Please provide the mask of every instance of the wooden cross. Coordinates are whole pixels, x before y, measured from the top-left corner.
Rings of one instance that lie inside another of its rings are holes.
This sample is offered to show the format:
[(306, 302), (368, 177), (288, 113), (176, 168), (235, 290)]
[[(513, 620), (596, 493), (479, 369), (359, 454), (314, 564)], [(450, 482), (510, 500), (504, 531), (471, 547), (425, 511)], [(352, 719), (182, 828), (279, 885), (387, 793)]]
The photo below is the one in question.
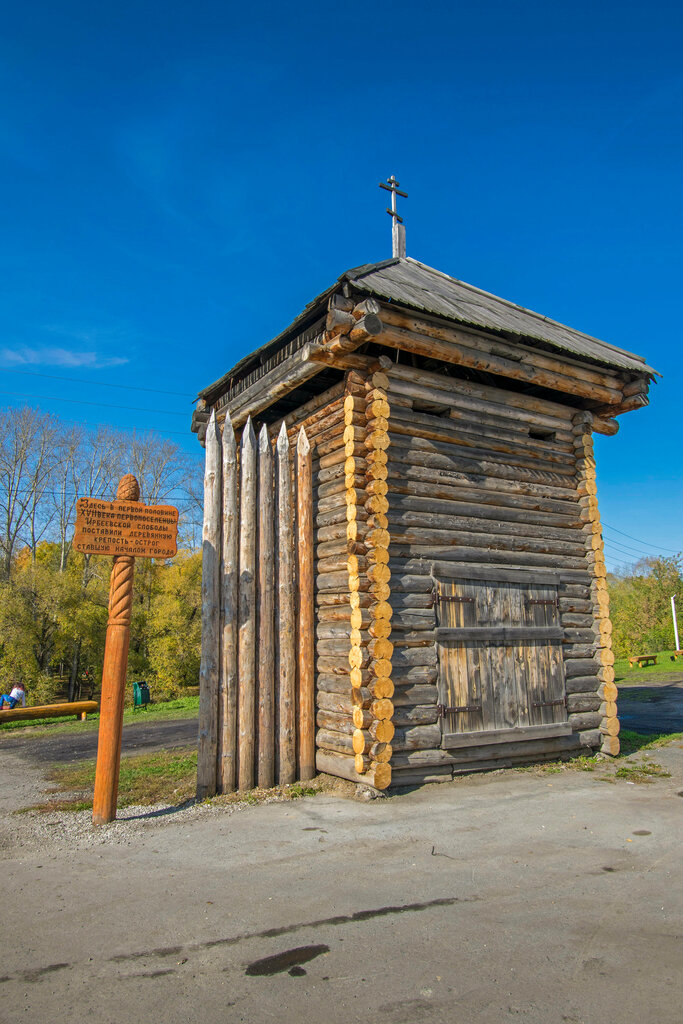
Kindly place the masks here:
[(396, 258), (402, 258), (406, 256), (405, 228), (402, 217), (398, 214), (397, 209), (396, 196), (399, 195), (408, 199), (408, 194), (399, 189), (400, 184), (393, 174), (387, 179), (387, 183), (380, 183), (379, 187), (391, 192), (391, 208), (387, 208), (386, 212), (392, 217), (392, 256)]
[(93, 824), (105, 824), (115, 819), (119, 777), (123, 715), (129, 644), (135, 557), (168, 558), (176, 554), (178, 510), (172, 506), (146, 506), (139, 501), (140, 493), (139, 484), (134, 476), (127, 474), (119, 483), (116, 500), (110, 501), (85, 497), (78, 500), (74, 547), (83, 553), (114, 555), (109, 596), (109, 612), (103, 665), (98, 748), (93, 806)]

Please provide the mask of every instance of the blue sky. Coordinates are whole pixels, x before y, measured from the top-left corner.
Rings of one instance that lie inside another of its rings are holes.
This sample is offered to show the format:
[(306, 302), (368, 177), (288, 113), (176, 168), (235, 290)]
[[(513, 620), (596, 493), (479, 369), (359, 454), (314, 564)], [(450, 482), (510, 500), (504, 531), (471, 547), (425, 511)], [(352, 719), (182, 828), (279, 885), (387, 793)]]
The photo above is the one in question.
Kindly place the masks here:
[[(138, 429), (155, 428), (193, 452), (199, 449), (188, 427), (193, 396), (243, 355), (276, 334), (344, 269), (390, 256), (390, 226), (378, 182), (394, 172), (411, 196), (405, 205), (409, 254), (441, 270), (640, 354), (663, 374), (647, 410), (622, 416), (619, 435), (597, 441), (599, 494), (612, 564), (649, 552), (683, 549), (678, 418), (682, 209), (683, 16), (678, 4), (494, 2), (368, 3), (344, 7), (321, 3), (235, 5), (224, 2), (31, 2), (6, 8), (0, 38), (0, 164), (2, 247), (0, 285), (0, 401), (35, 404), (64, 418)], [(160, 390), (163, 394), (106, 387), (105, 383)]]

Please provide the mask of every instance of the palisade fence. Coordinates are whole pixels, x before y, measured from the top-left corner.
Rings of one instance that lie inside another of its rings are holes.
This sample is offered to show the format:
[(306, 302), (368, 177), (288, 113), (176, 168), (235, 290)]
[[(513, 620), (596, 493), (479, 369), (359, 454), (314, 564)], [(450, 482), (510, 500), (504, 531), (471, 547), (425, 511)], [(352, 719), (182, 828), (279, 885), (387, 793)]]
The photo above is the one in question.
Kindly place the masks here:
[(228, 414), (221, 429), (213, 410), (207, 427), (204, 502), (202, 598), (202, 631), (197, 798), (310, 779), (315, 775), (314, 595), (313, 566), (312, 461), (309, 440), (301, 427), (295, 448), (291, 447), (284, 423), (274, 444), (264, 424), (257, 439), (250, 419), (245, 423), (239, 446)]

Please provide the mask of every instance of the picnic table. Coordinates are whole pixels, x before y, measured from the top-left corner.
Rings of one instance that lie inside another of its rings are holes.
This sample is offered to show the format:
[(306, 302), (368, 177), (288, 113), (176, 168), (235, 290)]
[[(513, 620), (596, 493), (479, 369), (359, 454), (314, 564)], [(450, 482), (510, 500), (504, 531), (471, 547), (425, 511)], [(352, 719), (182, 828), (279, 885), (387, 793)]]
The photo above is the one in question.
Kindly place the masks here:
[(657, 665), (657, 655), (642, 655), (638, 656), (629, 656), (629, 665), (632, 669), (636, 665), (639, 667), (645, 667), (649, 665)]

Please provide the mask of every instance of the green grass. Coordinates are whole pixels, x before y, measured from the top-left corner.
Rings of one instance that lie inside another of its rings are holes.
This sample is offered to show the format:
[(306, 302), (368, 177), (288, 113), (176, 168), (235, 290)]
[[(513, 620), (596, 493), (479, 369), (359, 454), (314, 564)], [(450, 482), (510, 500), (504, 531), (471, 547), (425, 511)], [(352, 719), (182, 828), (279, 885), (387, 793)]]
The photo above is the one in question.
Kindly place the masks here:
[(664, 651), (638, 651), (633, 654), (652, 654), (657, 656), (657, 665), (641, 668), (630, 668), (628, 658), (616, 659), (614, 664), (615, 680), (620, 686), (637, 685), (647, 685), (648, 680), (667, 674), (677, 673), (683, 677), (683, 657), (672, 661), (670, 656), (674, 653), (672, 649)]
[(683, 733), (642, 734), (631, 730), (622, 730), (619, 735), (621, 750), (619, 757), (625, 757), (642, 750), (651, 750), (666, 746), (671, 742), (683, 740)]
[[(622, 730), (619, 735), (621, 750), (615, 759), (599, 753), (561, 760), (544, 762), (517, 767), (512, 770), (545, 774), (555, 774), (568, 771), (600, 772), (599, 781), (614, 783), (617, 779), (640, 783), (651, 783), (657, 778), (667, 778), (671, 775), (666, 769), (649, 758), (645, 752), (656, 750), (677, 741), (683, 741), (683, 733), (642, 734), (631, 730)], [(634, 760), (633, 755), (642, 754), (641, 760)]]
[(618, 767), (615, 773), (615, 778), (640, 783), (649, 783), (653, 782), (655, 778), (670, 778), (672, 774), (655, 762), (644, 760), (637, 763), (627, 763)]
[[(199, 696), (191, 696), (169, 701), (150, 704), (140, 710), (127, 707), (124, 711), (124, 724), (140, 721), (168, 720), (189, 718), (198, 715)], [(25, 729), (48, 729), (62, 733), (97, 729), (99, 725), (99, 713), (94, 713), (84, 722), (74, 720), (74, 716), (68, 717), (28, 721), (5, 722), (0, 725), (0, 730)]]
[[(157, 752), (152, 754), (122, 757), (119, 777), (118, 806), (123, 807), (135, 804), (148, 805), (159, 803), (181, 804), (194, 796), (196, 784), (197, 750), (189, 747), (178, 750)], [(55, 786), (54, 792), (46, 802), (27, 809), (45, 812), (65, 810), (78, 811), (91, 808), (94, 785), (96, 763), (94, 759), (74, 764), (55, 766), (47, 773), (47, 777)]]
[[(122, 757), (119, 780), (118, 807), (134, 805), (150, 806), (155, 804), (180, 805), (194, 798), (196, 788), (197, 752), (195, 748), (188, 747), (171, 751), (161, 751), (151, 754)], [(96, 761), (91, 760), (74, 764), (54, 766), (46, 775), (55, 788), (47, 801), (25, 809), (46, 813), (54, 811), (79, 811), (92, 808)], [(222, 803), (237, 803), (258, 804), (270, 799), (290, 800), (313, 796), (334, 789), (338, 781), (325, 776), (320, 776), (308, 782), (263, 789), (257, 788), (247, 793), (235, 793), (215, 798)]]

